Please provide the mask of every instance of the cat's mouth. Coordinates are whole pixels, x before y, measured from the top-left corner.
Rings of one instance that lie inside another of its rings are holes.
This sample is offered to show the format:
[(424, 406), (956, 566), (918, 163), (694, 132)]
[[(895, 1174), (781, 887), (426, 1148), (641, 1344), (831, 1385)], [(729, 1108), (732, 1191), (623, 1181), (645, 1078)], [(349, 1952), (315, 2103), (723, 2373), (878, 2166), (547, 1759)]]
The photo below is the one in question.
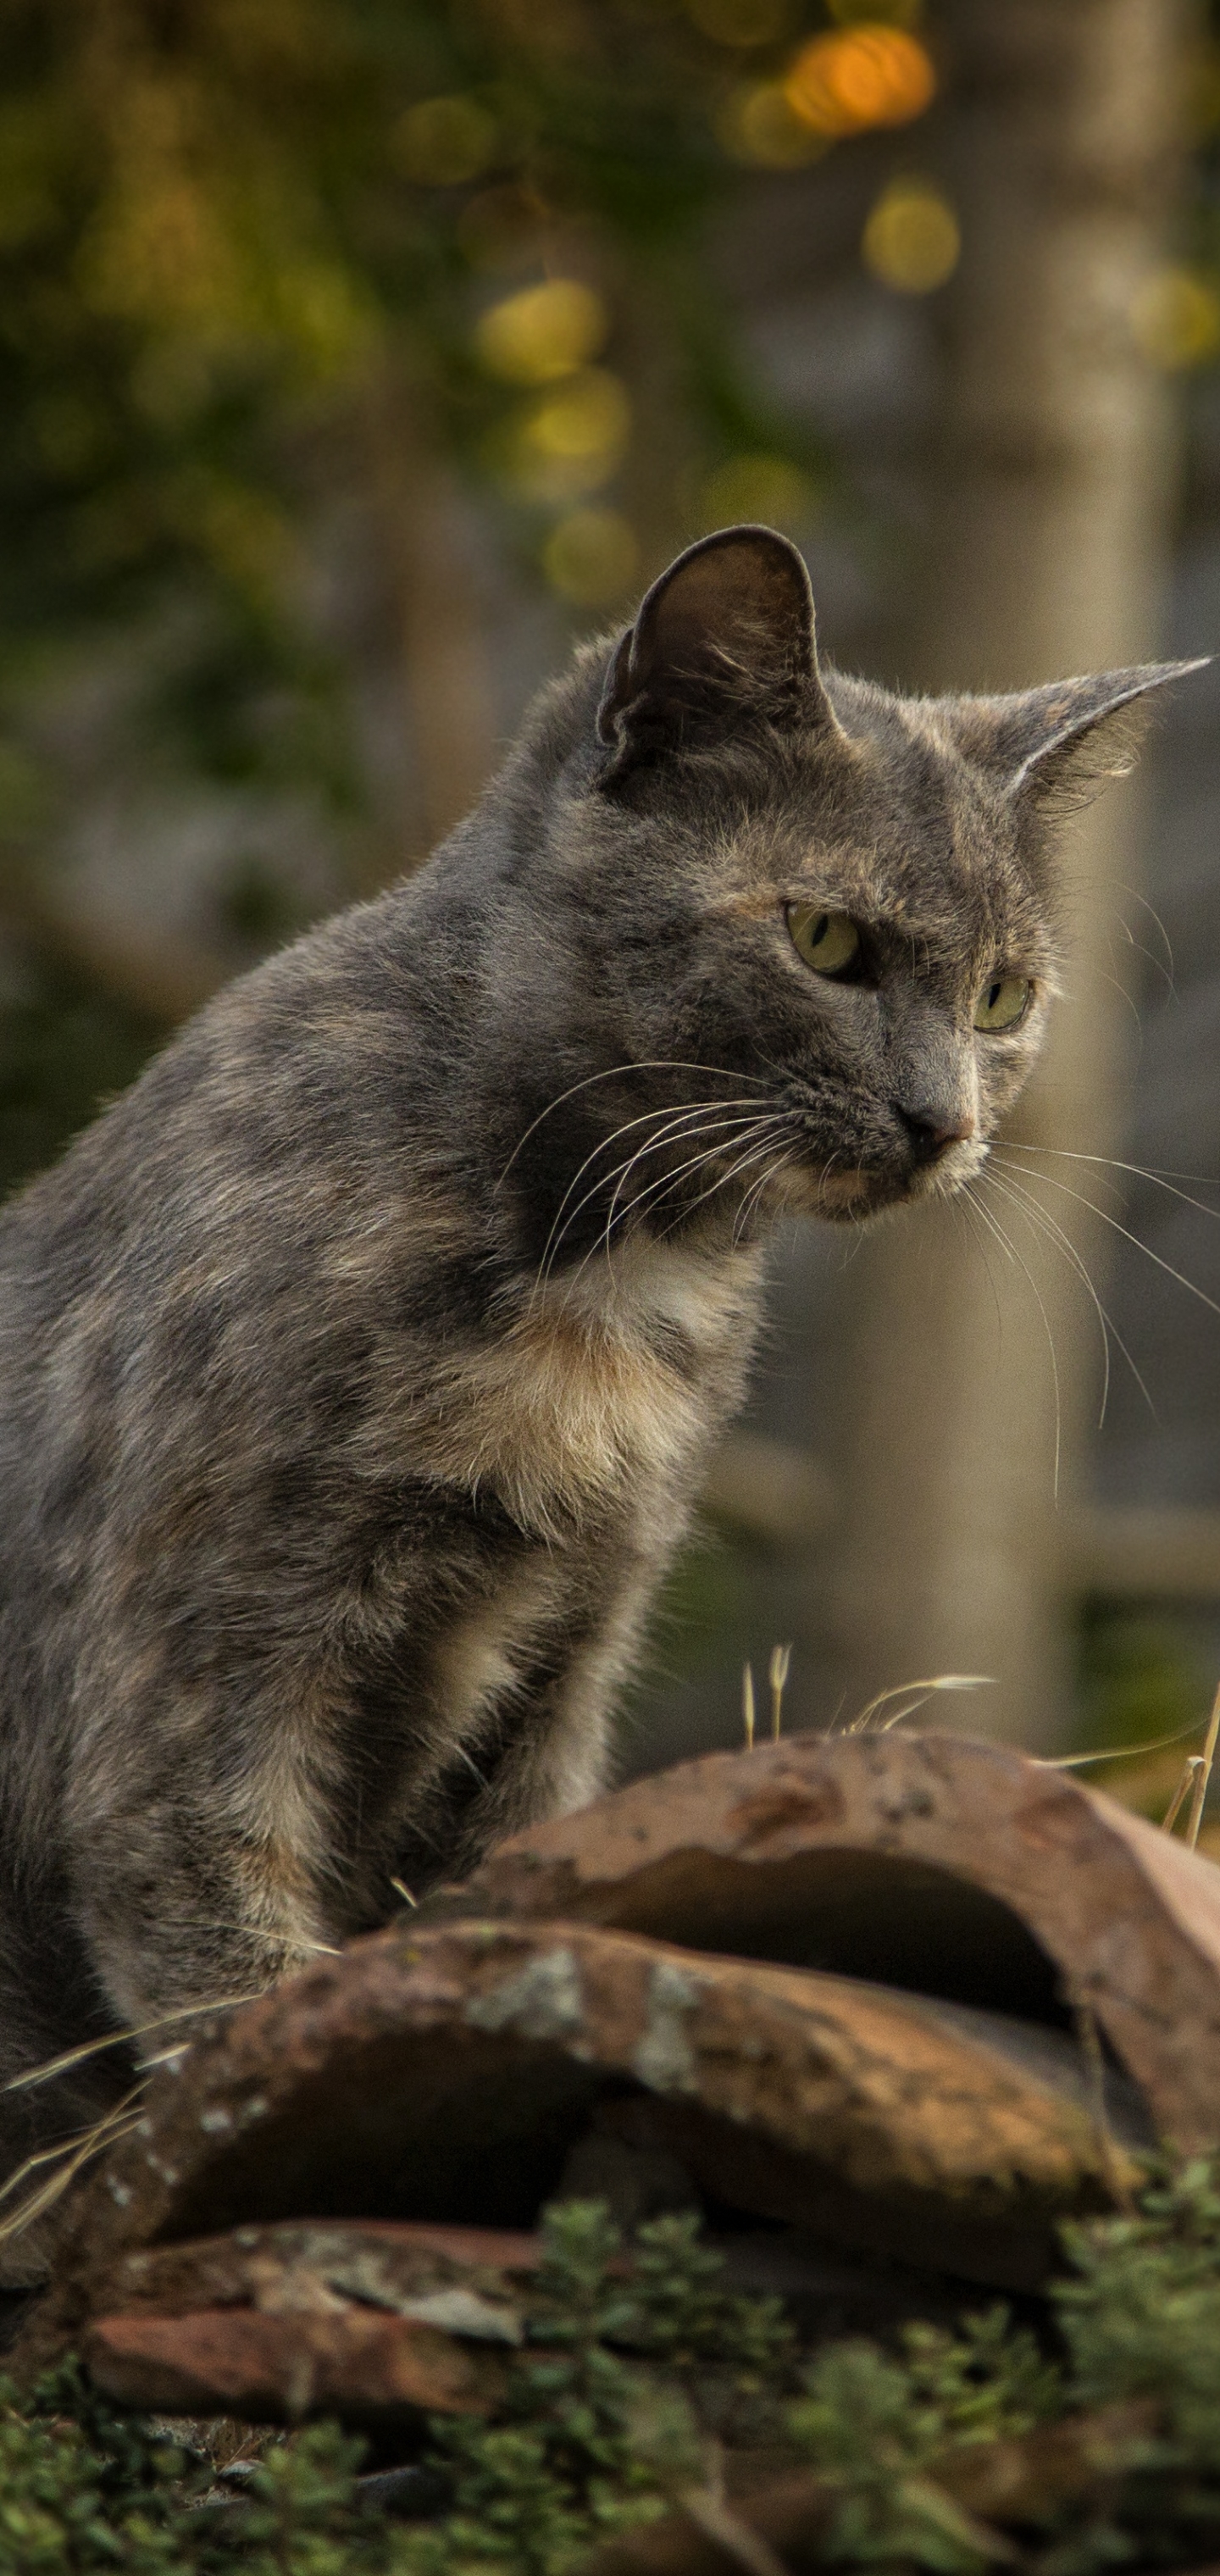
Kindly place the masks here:
[(930, 1198), (951, 1196), (968, 1182), (977, 1169), (984, 1150), (975, 1141), (955, 1142), (934, 1160), (834, 1169), (795, 1166), (776, 1176), (784, 1213), (811, 1215), (828, 1222), (859, 1223), (890, 1208)]

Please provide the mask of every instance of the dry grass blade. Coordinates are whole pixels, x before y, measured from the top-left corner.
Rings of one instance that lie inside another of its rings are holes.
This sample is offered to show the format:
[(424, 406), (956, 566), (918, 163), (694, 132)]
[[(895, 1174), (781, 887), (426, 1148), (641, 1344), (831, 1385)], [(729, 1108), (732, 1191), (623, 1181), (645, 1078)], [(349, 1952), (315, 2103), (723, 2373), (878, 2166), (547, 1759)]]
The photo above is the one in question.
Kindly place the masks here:
[(1220, 1686), (1218, 1686), (1213, 1702), (1203, 1752), (1195, 1779), (1186, 1837), (1188, 1845), (1192, 1849), (1196, 1847), (1220, 1732)]
[(418, 1901), (402, 1879), (392, 1875), (389, 1882), (391, 1887), (405, 1902), (411, 1909), (417, 1909)]
[(742, 1704), (745, 1745), (748, 1750), (754, 1747), (756, 1714), (753, 1677), (751, 1664), (747, 1662), (743, 1665), (742, 1684)]
[(128, 2134), (138, 2123), (144, 2087), (142, 2083), (89, 2129), (51, 2149), (42, 2150), (28, 2158), (0, 2187), (0, 2199), (8, 2198), (36, 2171), (48, 2165), (54, 2168), (43, 2183), (0, 2223), (0, 2245), (14, 2240), (56, 2203), (86, 2164)]
[(855, 1717), (844, 1731), (850, 1736), (867, 1731), (870, 1721), (895, 1700), (907, 1701), (908, 1693), (920, 1695), (882, 1722), (880, 1731), (885, 1731), (908, 1715), (930, 1695), (942, 1692), (953, 1692), (993, 1685), (995, 1676), (944, 1674), (935, 1677), (908, 1681), (881, 1691)]
[(1163, 1819), (1161, 1829), (1167, 1833), (1171, 1833), (1192, 1786), (1203, 1759), (1201, 1755), (1187, 1757), (1181, 1775)]
[(248, 1992), (177, 2008), (142, 2023), (107, 2034), (104, 2038), (81, 2044), (8, 2080), (2, 2089), (6, 2092), (16, 2092), (42, 2084), (95, 2056), (181, 2022), (231, 2008), (253, 1999)]
[(772, 1739), (779, 1742), (781, 1736), (783, 1695), (789, 1673), (792, 1645), (776, 1645), (772, 1650), (769, 1667), (769, 1680), (771, 1697)]
[(1130, 1761), (1169, 1748), (1184, 1740), (1196, 1731), (1198, 1720), (1167, 1735), (1135, 1745), (1122, 1745), (1059, 1757), (1030, 1756), (1040, 1762), (1042, 1767), (1068, 1770), (1111, 1761)]

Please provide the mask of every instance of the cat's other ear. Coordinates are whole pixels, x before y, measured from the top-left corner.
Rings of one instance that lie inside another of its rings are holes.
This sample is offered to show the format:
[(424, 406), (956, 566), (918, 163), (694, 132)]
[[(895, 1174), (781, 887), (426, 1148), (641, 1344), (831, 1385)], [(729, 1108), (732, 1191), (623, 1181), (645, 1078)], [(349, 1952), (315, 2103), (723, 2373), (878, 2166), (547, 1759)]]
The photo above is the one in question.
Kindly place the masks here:
[(687, 549), (654, 583), (612, 658), (598, 711), (597, 732), (614, 754), (601, 775), (604, 784), (666, 751), (707, 742), (759, 719), (779, 728), (838, 727), (817, 670), (811, 586), (803, 559), (789, 540), (762, 526), (744, 525), (717, 532)]
[(951, 701), (953, 733), (963, 753), (991, 773), (1008, 795), (1043, 802), (1081, 803), (1109, 777), (1122, 775), (1132, 766), (1146, 727), (1148, 694), (1206, 666), (1210, 656), (1192, 660), (1140, 666), (1067, 680), (1011, 695), (964, 697)]

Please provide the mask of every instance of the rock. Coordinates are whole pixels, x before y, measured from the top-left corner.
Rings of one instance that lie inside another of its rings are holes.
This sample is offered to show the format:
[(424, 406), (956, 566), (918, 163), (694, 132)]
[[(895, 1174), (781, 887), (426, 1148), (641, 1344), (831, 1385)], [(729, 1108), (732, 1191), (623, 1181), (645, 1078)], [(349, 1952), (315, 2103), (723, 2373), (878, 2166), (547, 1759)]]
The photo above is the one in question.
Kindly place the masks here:
[(353, 2306), (334, 2314), (269, 2315), (232, 2307), (176, 2316), (102, 2315), (87, 2328), (82, 2355), (94, 2382), (110, 2397), (126, 2405), (176, 2414), (229, 2414), (256, 2422), (295, 2421), (316, 2412), (339, 2412), (346, 2421), (375, 2425), (432, 2412), (489, 2415), (502, 2403), (504, 2366), (485, 2352), (473, 2352), (433, 2325), (383, 2315)]
[(1067, 2031), (1085, 2005), (1121, 2066), (1142, 2092), (1156, 2131), (1189, 2151), (1220, 2138), (1220, 1870), (1069, 1774), (1009, 1749), (942, 1733), (883, 1735), (805, 1736), (692, 1762), (506, 1841), (463, 1890), (431, 1900), (432, 1920), (466, 1913), (518, 1921), (559, 1917), (628, 1930), (692, 1948), (844, 1972)]
[(1120, 2138), (1100, 2123), (1069, 2041), (854, 1979), (693, 1952), (589, 1924), (455, 1924), (372, 1935), (232, 2014), (152, 2080), (142, 2117), (84, 2190), (64, 2244), (57, 2290), (23, 2349), (129, 2299), (215, 2304), (237, 2294), (323, 2330), (349, 2289), (399, 2307), (453, 2288), (473, 2267), (452, 2261), (452, 2239), (393, 2236), (368, 2220), (530, 2226), (591, 2123), (682, 2165), (704, 2198), (754, 2216), (789, 2219), (836, 2249), (854, 2246), (1001, 2286), (1033, 2288), (1045, 2277), (1060, 2216), (1103, 2205), (1135, 2172)]
[(238, 2227), (226, 2235), (126, 2252), (94, 2282), (93, 2305), (116, 2312), (177, 2315), (234, 2304), (276, 2313), (340, 2307), (348, 2300), (427, 2321), (475, 2338), (514, 2344), (520, 2336), (519, 2306), (512, 2293), (539, 2263), (540, 2241), (534, 2234), (363, 2220)]

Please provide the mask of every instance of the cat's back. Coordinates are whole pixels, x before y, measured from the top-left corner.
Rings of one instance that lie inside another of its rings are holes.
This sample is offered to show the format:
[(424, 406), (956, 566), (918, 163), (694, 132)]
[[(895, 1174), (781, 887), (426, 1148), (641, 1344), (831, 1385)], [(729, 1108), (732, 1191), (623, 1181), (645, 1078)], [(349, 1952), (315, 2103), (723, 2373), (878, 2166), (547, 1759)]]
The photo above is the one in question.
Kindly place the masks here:
[(454, 1044), (453, 1011), (439, 1032), (426, 961), (428, 889), (421, 885), (352, 909), (228, 988), (147, 1068), (141, 1079), (0, 1215), (0, 1703), (4, 1694), (4, 1620), (33, 1617), (33, 1599), (78, 1561), (92, 1527), (155, 1474), (167, 1475), (221, 1414), (244, 1418), (256, 1440), (260, 1413), (292, 1408), (284, 1356), (342, 1333), (357, 1271), (396, 1230), (399, 1261), (407, 1248), (435, 1117), (440, 1047)]

